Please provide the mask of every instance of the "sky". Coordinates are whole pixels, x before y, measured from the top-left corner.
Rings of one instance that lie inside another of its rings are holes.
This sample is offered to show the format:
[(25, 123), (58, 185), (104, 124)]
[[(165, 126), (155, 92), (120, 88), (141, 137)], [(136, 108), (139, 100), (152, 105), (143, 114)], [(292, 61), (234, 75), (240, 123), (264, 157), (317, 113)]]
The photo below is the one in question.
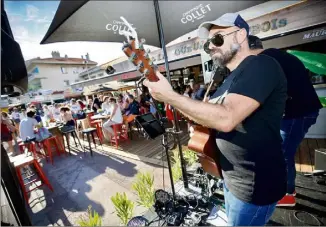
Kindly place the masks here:
[(47, 31), (58, 7), (60, 1), (5, 1), (5, 9), (7, 13), (9, 21), (15, 40), (19, 43), (25, 60), (38, 57), (44, 58), (51, 57), (51, 51), (59, 51), (62, 57), (66, 54), (70, 57), (80, 58), (83, 54), (84, 57), (89, 52), (90, 59), (100, 64), (104, 63), (124, 55), (124, 54), (121, 50), (121, 44), (117, 43), (89, 42), (65, 42), (40, 45), (40, 42)]

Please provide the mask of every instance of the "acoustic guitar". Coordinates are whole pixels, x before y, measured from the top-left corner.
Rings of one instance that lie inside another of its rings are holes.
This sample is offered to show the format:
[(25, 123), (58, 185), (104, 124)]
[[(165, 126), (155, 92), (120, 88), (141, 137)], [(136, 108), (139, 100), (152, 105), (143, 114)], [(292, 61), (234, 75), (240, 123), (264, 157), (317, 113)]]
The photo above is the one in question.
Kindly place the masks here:
[[(219, 164), (219, 160), (220, 152), (218, 148), (215, 140), (216, 136), (216, 132), (213, 130), (203, 126), (199, 125), (194, 125), (194, 130), (193, 134), (188, 143), (188, 148), (191, 150), (196, 152), (203, 169), (207, 173), (217, 178), (223, 179), (221, 168)], [(212, 79), (203, 99), (206, 100), (211, 87), (215, 80)]]
[[(215, 139), (215, 133), (214, 131), (203, 126), (197, 125), (191, 138), (188, 144), (189, 149), (193, 150), (197, 153), (198, 157), (204, 171), (213, 176), (218, 178), (222, 178), (221, 169), (219, 165), (219, 151), (216, 144)], [(124, 42), (122, 49), (125, 54), (143, 76), (145, 78), (152, 82), (158, 81), (159, 79), (156, 75), (157, 66), (151, 60), (148, 54), (145, 50), (144, 47), (145, 40), (143, 39), (139, 40), (136, 32), (131, 25), (127, 22), (125, 18), (120, 17), (129, 29), (129, 31), (122, 31), (119, 33), (127, 38), (127, 42)], [(209, 91), (214, 81), (212, 80), (210, 85), (206, 92), (205, 97), (207, 97)]]

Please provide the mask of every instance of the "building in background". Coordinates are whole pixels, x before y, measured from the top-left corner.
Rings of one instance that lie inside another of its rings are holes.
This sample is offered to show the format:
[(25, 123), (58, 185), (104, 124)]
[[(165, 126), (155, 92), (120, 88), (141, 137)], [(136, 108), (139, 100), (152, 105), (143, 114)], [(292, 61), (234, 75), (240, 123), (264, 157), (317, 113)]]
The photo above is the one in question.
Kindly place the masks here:
[(70, 85), (76, 81), (79, 77), (79, 73), (83, 71), (93, 67), (97, 65), (97, 62), (91, 61), (87, 53), (85, 57), (77, 58), (71, 58), (66, 55), (62, 57), (58, 51), (52, 51), (52, 58), (37, 58), (26, 61), (26, 66), (28, 73), (28, 88), (29, 92), (35, 92), (42, 93), (42, 91), (63, 91), (70, 87)]

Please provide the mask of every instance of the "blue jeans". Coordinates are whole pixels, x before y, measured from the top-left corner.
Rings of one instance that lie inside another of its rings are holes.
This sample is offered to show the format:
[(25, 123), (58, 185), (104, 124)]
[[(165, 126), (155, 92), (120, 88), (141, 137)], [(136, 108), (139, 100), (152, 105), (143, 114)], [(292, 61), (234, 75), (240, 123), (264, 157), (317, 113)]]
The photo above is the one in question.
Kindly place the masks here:
[(282, 147), (285, 160), (287, 167), (287, 193), (292, 194), (295, 190), (295, 180), (296, 176), (295, 159), (295, 155), (298, 148), (300, 144), (304, 138), (310, 127), (316, 123), (316, 120), (320, 112), (318, 111), (311, 114), (309, 114), (301, 118), (289, 119), (283, 119), (281, 123), (281, 129), (280, 133), (283, 140)]
[[(272, 215), (276, 207), (276, 203), (271, 204), (263, 206), (259, 206), (242, 201), (235, 197), (228, 189), (224, 183), (224, 190), (225, 206), (226, 214), (228, 218), (228, 226), (262, 226), (266, 224)], [(265, 195), (268, 196), (268, 193)]]

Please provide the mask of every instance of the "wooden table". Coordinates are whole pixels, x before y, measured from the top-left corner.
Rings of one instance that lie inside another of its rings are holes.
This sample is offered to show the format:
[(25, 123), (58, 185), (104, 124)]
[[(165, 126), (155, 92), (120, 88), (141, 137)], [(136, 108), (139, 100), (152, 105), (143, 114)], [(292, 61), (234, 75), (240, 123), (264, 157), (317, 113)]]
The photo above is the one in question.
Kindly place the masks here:
[(102, 115), (98, 114), (100, 115), (95, 115), (90, 118), (93, 120), (102, 120), (106, 119), (111, 115)]

